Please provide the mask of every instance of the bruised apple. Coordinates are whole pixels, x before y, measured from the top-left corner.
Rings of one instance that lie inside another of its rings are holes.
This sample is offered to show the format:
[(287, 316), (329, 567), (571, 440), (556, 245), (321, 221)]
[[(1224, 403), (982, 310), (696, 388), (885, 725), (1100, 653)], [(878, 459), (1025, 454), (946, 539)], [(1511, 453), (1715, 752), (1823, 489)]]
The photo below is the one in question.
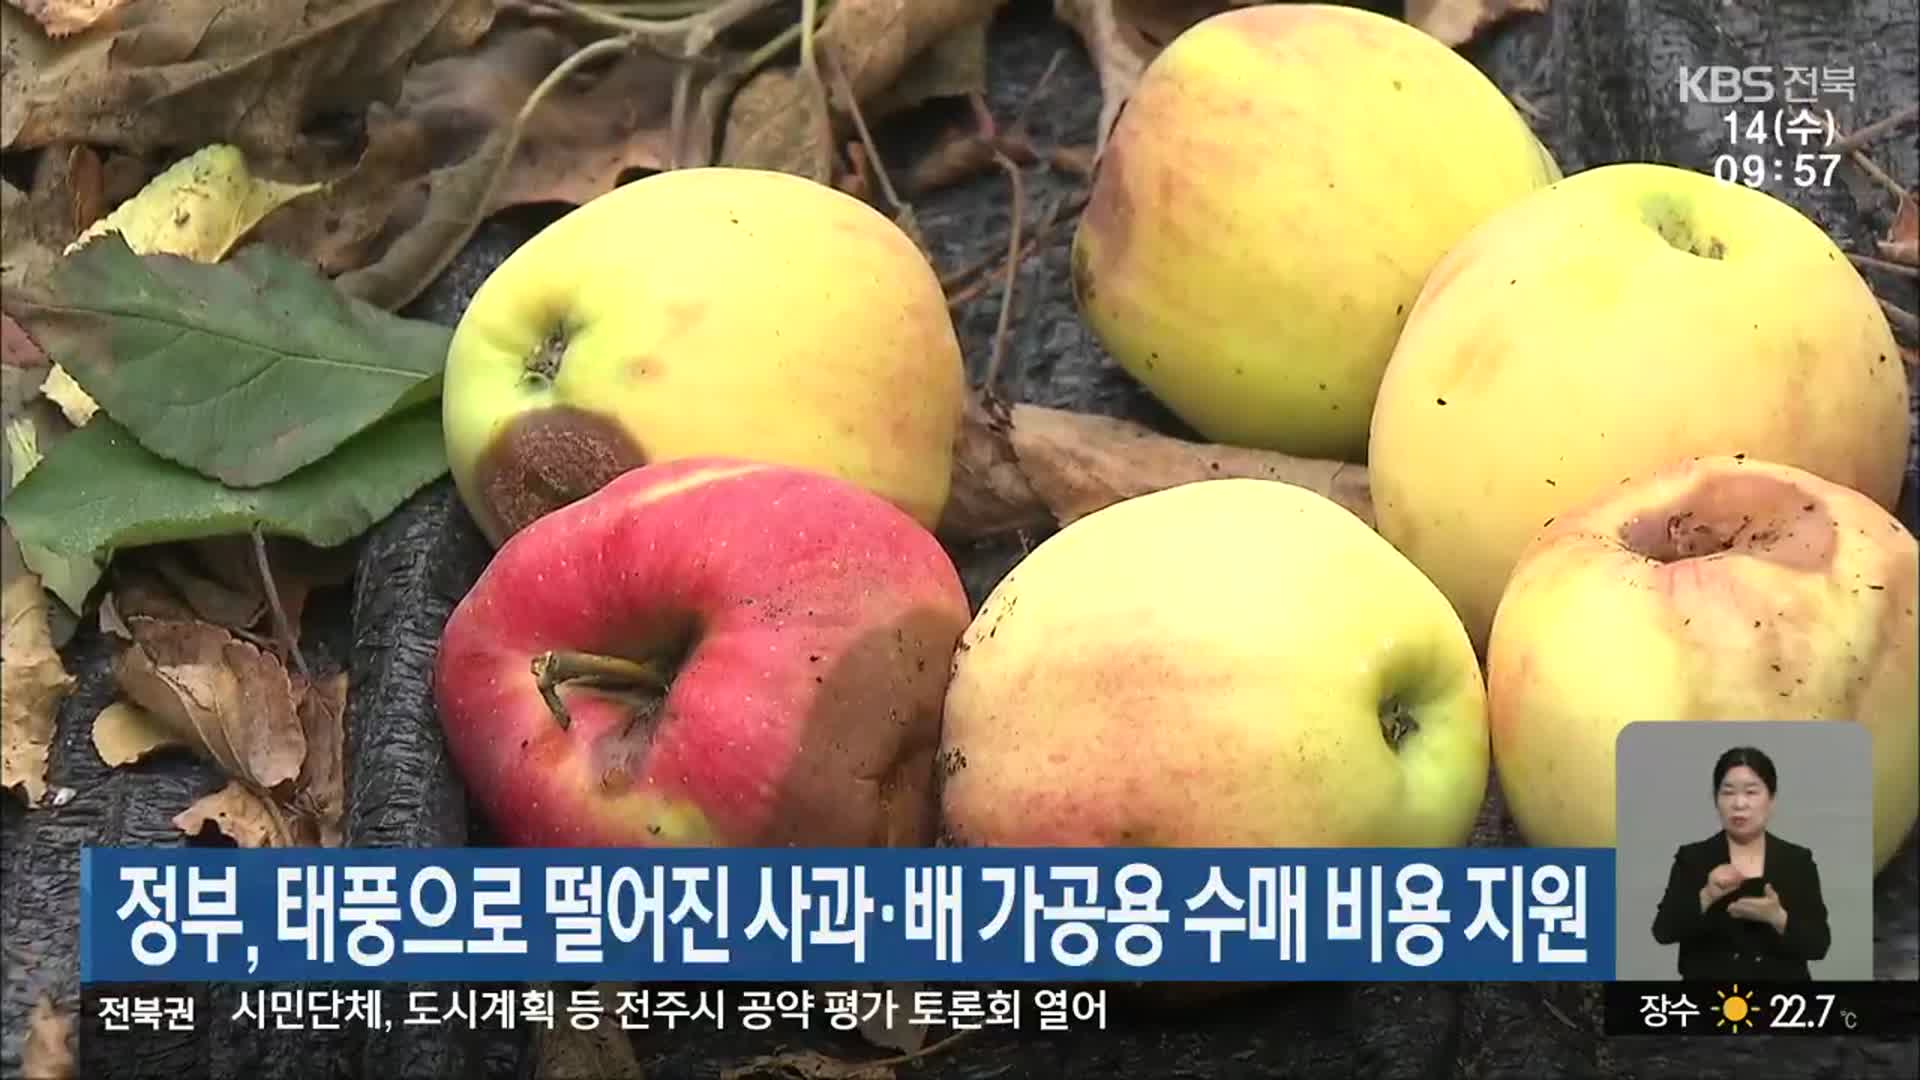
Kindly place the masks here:
[(945, 505), (964, 389), (962, 356), (943, 290), (925, 256), (904, 231), (872, 207), (834, 188), (782, 172), (718, 166), (664, 171), (619, 187), (567, 213), (513, 252), (478, 288), (452, 336), (445, 372), (443, 412), (450, 469), (466, 507), (494, 545), (545, 512), (583, 496), (634, 465), (707, 455), (738, 457), (823, 471), (881, 494), (931, 529)]
[(1875, 867), (1884, 867), (1914, 823), (1920, 802), (1920, 599), (1915, 595), (1920, 549), (1903, 524), (1868, 496), (1791, 466), (1717, 455), (1675, 463), (1562, 514), (1524, 550), (1496, 612), (1487, 658), (1492, 744), (1501, 791), (1523, 836), (1542, 846), (1610, 846), (1615, 842), (1614, 751), (1620, 730), (1633, 721), (1818, 720), (1861, 724), (1872, 732)]
[(863, 488), (810, 470), (734, 459), (694, 458), (636, 469), (527, 525), (504, 544), (448, 621), (437, 657), (436, 696), (451, 758), (493, 826), (507, 843), (538, 846), (895, 846), (927, 843), (933, 830), (932, 769), (951, 654), (970, 612), (957, 572), (934, 536), (901, 509)]

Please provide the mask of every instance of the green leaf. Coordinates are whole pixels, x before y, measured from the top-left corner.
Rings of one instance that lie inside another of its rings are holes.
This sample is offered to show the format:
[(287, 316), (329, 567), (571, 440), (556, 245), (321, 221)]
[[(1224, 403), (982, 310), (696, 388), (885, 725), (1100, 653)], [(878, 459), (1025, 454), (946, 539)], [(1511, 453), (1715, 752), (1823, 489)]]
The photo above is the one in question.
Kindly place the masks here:
[(208, 264), (168, 254), (136, 255), (119, 234), (107, 233), (59, 262), (46, 288), (19, 298), (15, 318), (102, 408), (150, 451), (236, 488), (270, 484), (320, 460), (376, 421), (438, 396), (451, 330), (436, 324), (401, 317), (346, 295), (301, 261), (266, 244), (248, 247), (226, 262)]
[(234, 489), (147, 451), (122, 427), (104, 414), (62, 438), (15, 488), (1, 513), (22, 544), (36, 544), (60, 553), (107, 558), (116, 549), (151, 543), (241, 534), (258, 525), (265, 534), (297, 537), (319, 547), (331, 547), (355, 538), (448, 469), (437, 404), (428, 403), (378, 423), (319, 462), (266, 487)]

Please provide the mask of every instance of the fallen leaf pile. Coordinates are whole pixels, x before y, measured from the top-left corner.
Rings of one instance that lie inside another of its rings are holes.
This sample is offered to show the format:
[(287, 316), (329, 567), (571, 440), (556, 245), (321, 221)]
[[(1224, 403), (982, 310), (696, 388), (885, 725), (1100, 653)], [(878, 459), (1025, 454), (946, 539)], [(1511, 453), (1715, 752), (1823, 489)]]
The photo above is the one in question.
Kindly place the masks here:
[(92, 736), (96, 750), (109, 765), (130, 764), (161, 748), (184, 747), (216, 763), (230, 779), (225, 787), (199, 800), (174, 819), (184, 833), (197, 834), (209, 823), (242, 847), (338, 845), (345, 798), (341, 773), (347, 681), (344, 672), (316, 681), (289, 669), (273, 652), (206, 621), (135, 616), (121, 620), (115, 629), (127, 643), (113, 669), (121, 697), (96, 718)]

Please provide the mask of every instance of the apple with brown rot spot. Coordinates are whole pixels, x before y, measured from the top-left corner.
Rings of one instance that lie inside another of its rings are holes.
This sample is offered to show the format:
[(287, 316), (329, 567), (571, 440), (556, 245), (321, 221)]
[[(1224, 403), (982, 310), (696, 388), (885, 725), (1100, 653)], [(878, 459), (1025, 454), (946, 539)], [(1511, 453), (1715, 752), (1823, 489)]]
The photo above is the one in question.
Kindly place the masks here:
[(495, 546), (527, 522), (594, 489), (633, 466), (701, 456), (737, 457), (822, 471), (879, 493), (933, 529), (946, 503), (965, 385), (963, 359), (943, 289), (927, 257), (900, 226), (858, 198), (803, 177), (758, 168), (710, 167), (666, 171), (623, 185), (569, 212), (516, 249), (479, 287), (457, 325), (448, 349), (442, 408), (450, 470), (467, 510)]
[(1509, 810), (1525, 839), (1542, 846), (1612, 846), (1615, 842), (1615, 748), (1620, 731), (1633, 721), (1827, 721), (1864, 725), (1872, 734), (1873, 840), (1876, 867), (1885, 867), (1913, 826), (1920, 807), (1920, 551), (1912, 534), (1872, 497), (1803, 469), (1734, 455), (1685, 459), (1627, 481), (1555, 518), (1524, 548), (1494, 615), (1487, 659), (1491, 740), (1497, 776)]
[(969, 604), (955, 568), (936, 538), (905, 511), (858, 485), (808, 469), (708, 456), (637, 468), (533, 522), (507, 540), (447, 622), (436, 662), (436, 699), (452, 760), (490, 823), (507, 844), (534, 846), (910, 846), (931, 842), (935, 819), (933, 767), (952, 652), (969, 619)]

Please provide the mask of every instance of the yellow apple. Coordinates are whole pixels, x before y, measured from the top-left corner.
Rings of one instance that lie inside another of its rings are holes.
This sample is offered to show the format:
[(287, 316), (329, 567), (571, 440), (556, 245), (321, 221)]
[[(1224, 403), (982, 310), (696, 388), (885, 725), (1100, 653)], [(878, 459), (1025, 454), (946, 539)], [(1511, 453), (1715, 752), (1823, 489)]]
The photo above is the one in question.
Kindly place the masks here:
[(1373, 416), (1369, 468), (1378, 528), (1452, 598), (1477, 644), (1482, 644), (1518, 551), (1554, 516), (1627, 479), (1688, 456), (1739, 454), (1801, 467), (1892, 507), (1898, 498), (1909, 441), (1908, 385), (1887, 320), (1868, 286), (1825, 233), (1795, 209), (1766, 193), (1665, 164), (1624, 163), (1578, 173), (1496, 215), (1448, 255), (1426, 283), (1387, 369)]
[(1714, 456), (1686, 460), (1615, 488), (1559, 517), (1523, 551), (1496, 612), (1487, 658), (1491, 737), (1499, 785), (1521, 834), (1538, 846), (1611, 846), (1615, 841), (1614, 749), (1620, 730), (1634, 721), (1823, 720), (1861, 724), (1872, 732), (1875, 867), (1885, 867), (1914, 823), (1920, 799), (1920, 599), (1915, 592), (1920, 552), (1911, 533), (1872, 498), (1798, 468), (1750, 459)]
[(1274, 480), (1224, 479), (1190, 483), (1116, 503), (1067, 525), (1022, 559), (988, 596), (956, 649), (943, 726), (941, 815), (944, 839), (960, 846), (1449, 846), (1467, 841), (1487, 785), (1489, 755), (1483, 684), (1475, 656), (1457, 617), (1430, 581), (1357, 517), (1318, 494)]
[(592, 493), (628, 467), (717, 454), (803, 468), (839, 477), (885, 497), (931, 529), (946, 501), (965, 382), (960, 347), (936, 272), (905, 232), (866, 203), (826, 185), (777, 171), (713, 167), (665, 171), (625, 185), (572, 210), (512, 253), (480, 286), (456, 328), (446, 362), (443, 409), (450, 470), (467, 508), (495, 546), (541, 514)]
[(1148, 66), (1106, 142), (1072, 245), (1073, 286), (1085, 323), (1115, 361), (1184, 421), (1211, 441), (1352, 461), (1363, 460), (1374, 394), (1398, 332), (1425, 276), (1445, 251), (1492, 212), (1560, 177), (1554, 161), (1501, 91), (1462, 56), (1406, 22), (1350, 6), (1289, 3), (1236, 8), (1202, 20), (1173, 39)]

